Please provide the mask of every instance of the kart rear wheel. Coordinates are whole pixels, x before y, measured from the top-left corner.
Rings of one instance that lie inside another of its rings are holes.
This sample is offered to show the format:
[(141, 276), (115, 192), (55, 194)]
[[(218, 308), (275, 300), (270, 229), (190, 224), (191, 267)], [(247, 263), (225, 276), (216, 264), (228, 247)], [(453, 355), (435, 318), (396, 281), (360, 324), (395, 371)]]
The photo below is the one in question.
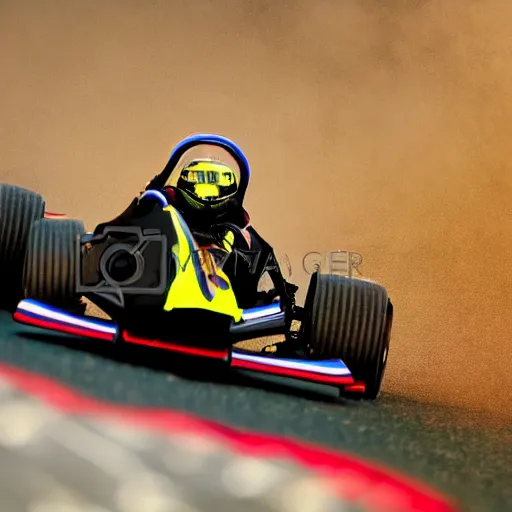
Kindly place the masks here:
[(69, 220), (42, 219), (34, 223), (30, 231), (23, 276), (23, 285), (26, 298), (32, 298), (65, 309), (74, 311), (82, 309), (80, 300), (81, 296), (76, 293), (76, 260), (77, 256), (76, 241), (77, 237), (85, 233), (84, 223), (78, 220)]
[(375, 399), (379, 394), (385, 370), (389, 348), (393, 314), (393, 306), (384, 287), (376, 283), (335, 275), (329, 275), (314, 273), (311, 278), (304, 307), (304, 316), (301, 326), (301, 337), (306, 345), (306, 352), (309, 358), (318, 359), (341, 358), (351, 372), (355, 381), (363, 381), (367, 387), (363, 394), (341, 392), (342, 396), (367, 399)]
[(9, 310), (14, 310), (17, 304), (23, 296), (22, 278), (24, 262), (30, 229), (34, 222), (44, 217), (45, 201), (41, 195), (21, 187), (8, 184), (0, 184), (0, 306)]

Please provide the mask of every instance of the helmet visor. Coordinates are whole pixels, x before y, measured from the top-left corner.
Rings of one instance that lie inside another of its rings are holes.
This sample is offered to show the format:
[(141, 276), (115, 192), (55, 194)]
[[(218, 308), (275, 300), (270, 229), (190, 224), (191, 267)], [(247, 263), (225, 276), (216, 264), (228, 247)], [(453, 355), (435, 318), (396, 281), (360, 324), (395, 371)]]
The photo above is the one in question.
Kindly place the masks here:
[(236, 194), (240, 181), (240, 169), (229, 153), (220, 147), (208, 145), (201, 145), (191, 149), (184, 154), (171, 174), (166, 185), (174, 186), (187, 192), (202, 203), (213, 203), (222, 201)]
[(219, 162), (208, 160), (197, 160), (187, 164), (181, 173), (180, 179), (178, 181), (178, 186), (182, 188), (198, 199), (205, 202), (212, 202), (228, 198), (236, 193), (238, 186), (236, 173), (231, 168), (224, 164)]

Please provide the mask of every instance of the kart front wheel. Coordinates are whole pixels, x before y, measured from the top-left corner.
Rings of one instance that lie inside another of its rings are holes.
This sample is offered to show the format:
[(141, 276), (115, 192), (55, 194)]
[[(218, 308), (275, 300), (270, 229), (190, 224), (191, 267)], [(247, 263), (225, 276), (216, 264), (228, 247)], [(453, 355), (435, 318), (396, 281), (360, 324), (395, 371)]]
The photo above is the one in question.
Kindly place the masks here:
[(76, 275), (77, 253), (76, 242), (77, 238), (85, 233), (84, 224), (78, 220), (69, 220), (42, 219), (34, 223), (30, 231), (23, 276), (23, 285), (26, 298), (31, 298), (70, 310), (80, 309), (80, 296), (76, 292)]
[(45, 201), (41, 195), (21, 187), (8, 184), (0, 184), (0, 302), (2, 307), (13, 311), (23, 295), (22, 281), (23, 267), (30, 229), (34, 222), (44, 217), (45, 207)]
[[(342, 359), (352, 373), (355, 381), (363, 381), (366, 386), (365, 393), (351, 396), (366, 399), (375, 399), (379, 394), (386, 366), (389, 348), (393, 314), (393, 307), (385, 287), (372, 282), (335, 275), (327, 275), (315, 273), (311, 277), (304, 308), (304, 316), (301, 326), (301, 337), (306, 345), (306, 350), (309, 358), (318, 359)], [(343, 397), (351, 394), (342, 392)]]

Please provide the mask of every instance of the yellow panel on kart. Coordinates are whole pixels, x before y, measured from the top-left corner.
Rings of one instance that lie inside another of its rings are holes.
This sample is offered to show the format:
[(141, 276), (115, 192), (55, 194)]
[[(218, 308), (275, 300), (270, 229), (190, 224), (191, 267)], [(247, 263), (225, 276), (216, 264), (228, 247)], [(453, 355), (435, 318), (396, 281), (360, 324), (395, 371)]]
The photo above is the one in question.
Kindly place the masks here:
[(163, 209), (170, 214), (177, 237), (177, 242), (171, 249), (177, 264), (176, 274), (170, 288), (164, 307), (165, 312), (175, 309), (202, 309), (232, 317), (237, 323), (242, 317), (242, 311), (239, 307), (228, 276), (218, 267), (211, 254), (207, 251), (201, 251), (180, 213), (172, 205)]

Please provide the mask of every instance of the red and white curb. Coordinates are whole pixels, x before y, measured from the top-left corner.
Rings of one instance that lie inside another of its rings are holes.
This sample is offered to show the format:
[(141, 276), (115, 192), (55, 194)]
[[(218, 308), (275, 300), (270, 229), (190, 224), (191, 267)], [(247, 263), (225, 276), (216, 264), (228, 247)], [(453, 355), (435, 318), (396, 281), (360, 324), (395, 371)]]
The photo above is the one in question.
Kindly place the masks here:
[(454, 512), (459, 509), (443, 496), (412, 479), (351, 456), (277, 437), (244, 432), (180, 412), (119, 406), (92, 399), (48, 378), (0, 363), (0, 510), (28, 510), (35, 512), (78, 510), (82, 512), (196, 512), (216, 510), (235, 511), (332, 512), (336, 511), (409, 512)]

